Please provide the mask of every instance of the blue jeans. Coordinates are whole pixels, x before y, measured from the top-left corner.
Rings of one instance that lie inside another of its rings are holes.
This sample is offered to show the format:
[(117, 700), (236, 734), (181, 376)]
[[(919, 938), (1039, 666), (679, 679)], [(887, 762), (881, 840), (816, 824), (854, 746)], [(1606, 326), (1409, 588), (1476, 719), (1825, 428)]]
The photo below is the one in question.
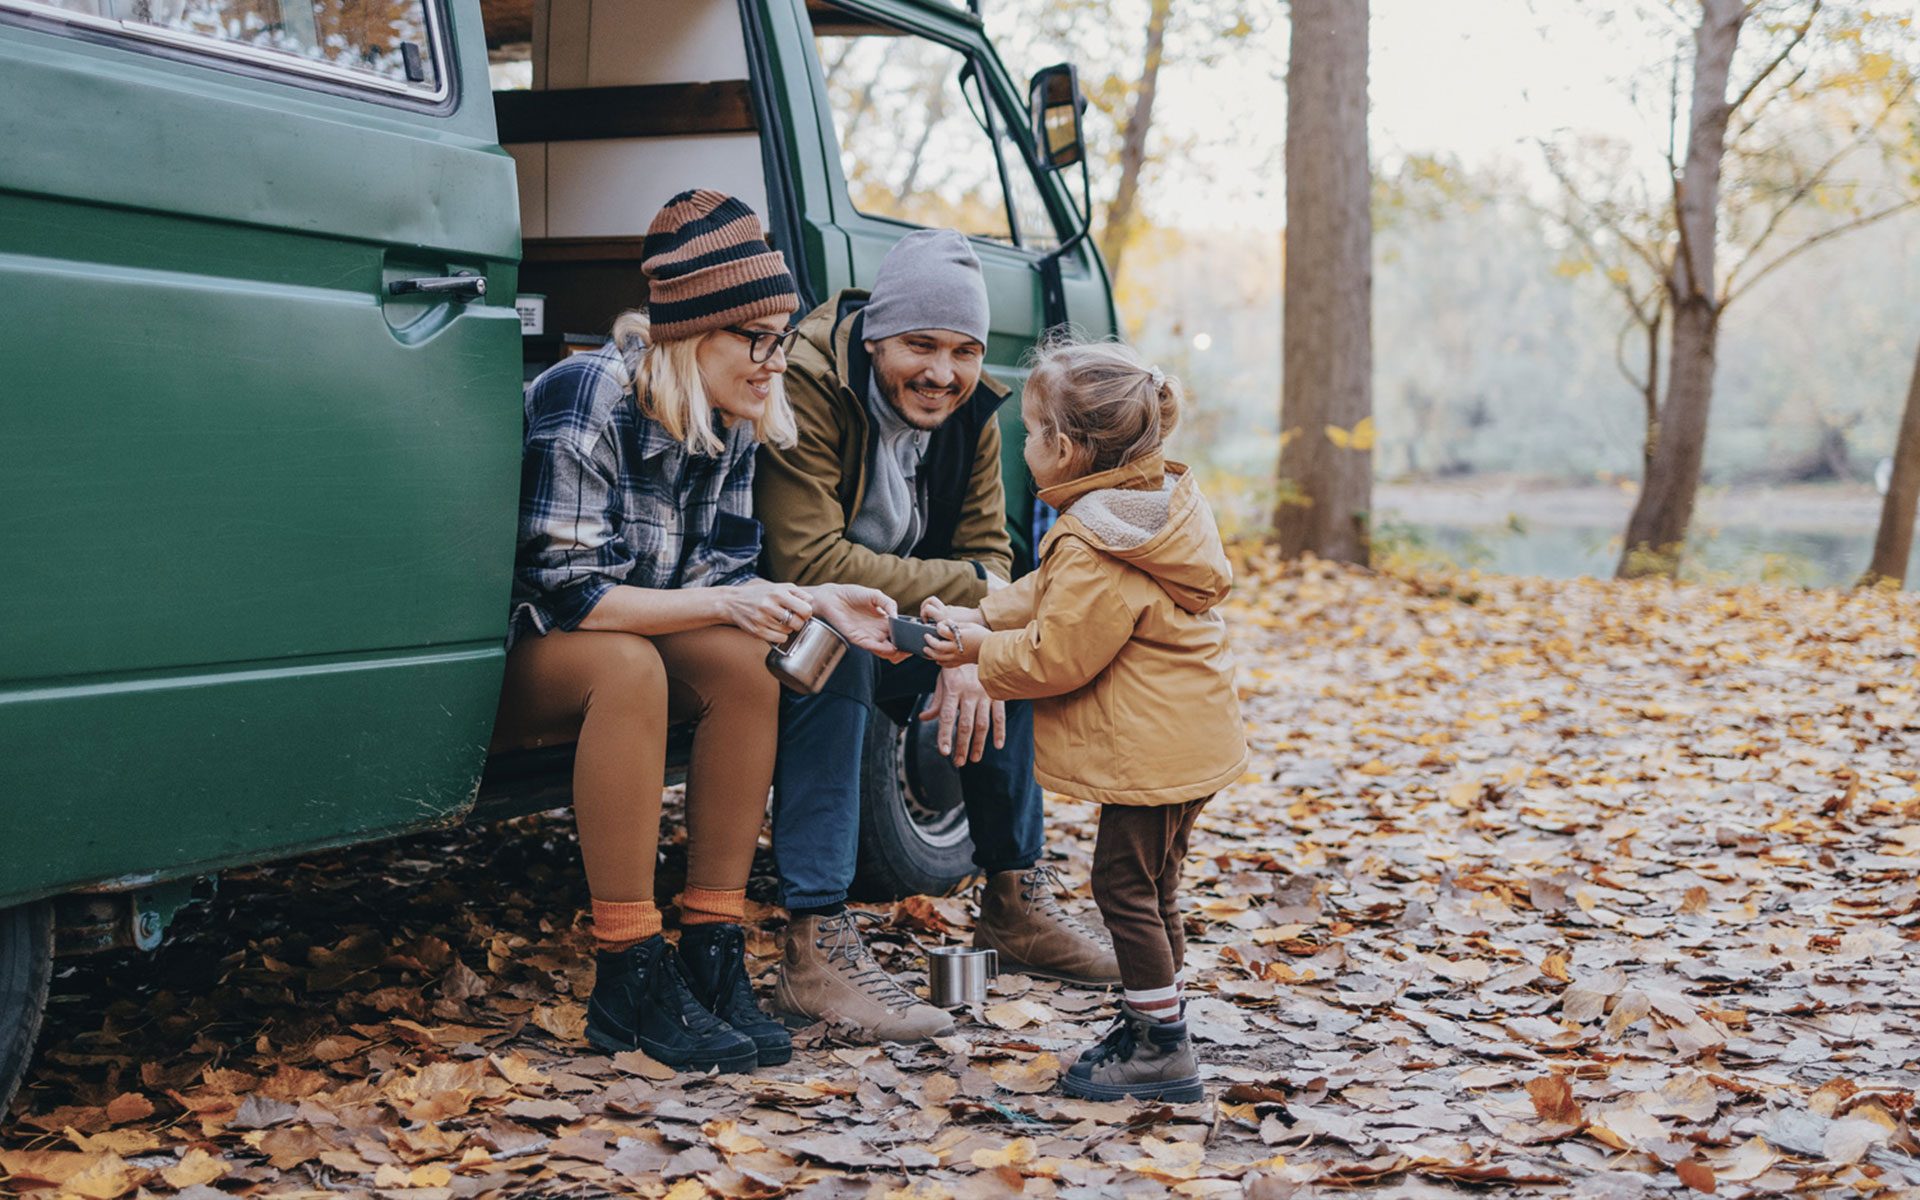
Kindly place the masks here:
[[(913, 703), (913, 698), (933, 692), (939, 668), (919, 657), (893, 665), (852, 647), (823, 690), (815, 696), (782, 695), (774, 788), (773, 847), (784, 903), (788, 908), (828, 906), (845, 900), (854, 877), (858, 847), (863, 742), (872, 709), (889, 701)], [(1042, 844), (1042, 791), (1034, 778), (1033, 710), (1028, 702), (1007, 702), (1005, 746), (996, 750), (990, 739), (982, 759), (958, 770), (977, 864), (984, 873), (1028, 869), (1038, 860)]]

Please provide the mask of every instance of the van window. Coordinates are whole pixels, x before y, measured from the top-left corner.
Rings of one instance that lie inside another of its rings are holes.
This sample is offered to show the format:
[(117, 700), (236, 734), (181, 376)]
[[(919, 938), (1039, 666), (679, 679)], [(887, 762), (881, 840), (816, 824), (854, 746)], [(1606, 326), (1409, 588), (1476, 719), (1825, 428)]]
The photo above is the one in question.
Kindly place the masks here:
[(28, 0), (0, 0), (11, 7), (54, 9), (98, 22), (115, 22), (131, 33), (170, 34), (211, 41), (225, 48), (244, 48), (293, 56), (301, 61), (428, 93), (439, 91), (438, 69), (430, 29), (427, 0)]
[(957, 49), (879, 25), (816, 21), (816, 46), (822, 64), (851, 201), (860, 213), (919, 226), (954, 228), (974, 237), (1043, 249), (1059, 239), (1044, 201), (998, 107), (991, 104), (967, 54)]

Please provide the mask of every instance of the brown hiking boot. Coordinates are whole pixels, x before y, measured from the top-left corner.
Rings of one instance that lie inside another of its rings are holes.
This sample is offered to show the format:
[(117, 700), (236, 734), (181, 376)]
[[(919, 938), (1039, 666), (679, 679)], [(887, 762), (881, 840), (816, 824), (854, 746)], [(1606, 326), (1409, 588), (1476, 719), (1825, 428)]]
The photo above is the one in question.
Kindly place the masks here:
[(999, 956), (999, 970), (1004, 973), (1021, 973), (1090, 986), (1112, 986), (1120, 983), (1116, 957), (1110, 941), (1061, 909), (1054, 893), (1061, 881), (1051, 867), (1038, 865), (1021, 872), (1006, 871), (991, 875), (981, 891), (974, 941), (975, 947), (995, 949)]
[(920, 1000), (881, 968), (860, 936), (857, 912), (849, 911), (833, 916), (795, 916), (788, 926), (774, 1001), (793, 1027), (823, 1020), (842, 1036), (857, 1042), (914, 1042), (954, 1032), (950, 1014)]
[(1204, 1100), (1205, 1095), (1184, 1014), (1176, 1021), (1164, 1022), (1139, 1014), (1122, 1000), (1117, 1021), (1102, 1040), (1081, 1053), (1061, 1081), (1062, 1090), (1069, 1096), (1097, 1100), (1133, 1099), (1193, 1103)]

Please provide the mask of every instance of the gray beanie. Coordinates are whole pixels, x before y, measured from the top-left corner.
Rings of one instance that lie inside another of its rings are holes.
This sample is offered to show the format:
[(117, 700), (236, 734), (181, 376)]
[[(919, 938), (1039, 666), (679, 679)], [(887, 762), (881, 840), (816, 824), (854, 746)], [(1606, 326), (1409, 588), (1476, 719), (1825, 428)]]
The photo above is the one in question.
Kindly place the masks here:
[(943, 329), (969, 336), (985, 346), (989, 329), (988, 299), (980, 265), (964, 235), (951, 230), (928, 229), (915, 231), (899, 241), (886, 256), (879, 269), (864, 313), (863, 338), (875, 341), (916, 330)]

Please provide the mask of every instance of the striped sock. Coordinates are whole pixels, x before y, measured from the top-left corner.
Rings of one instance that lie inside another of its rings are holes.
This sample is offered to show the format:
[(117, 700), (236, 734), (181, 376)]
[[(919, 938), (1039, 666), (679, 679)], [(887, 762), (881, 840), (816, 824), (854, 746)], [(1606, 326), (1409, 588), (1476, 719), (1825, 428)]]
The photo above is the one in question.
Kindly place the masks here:
[(593, 899), (591, 905), (593, 932), (599, 950), (617, 953), (661, 932), (662, 924), (660, 912), (653, 901), (616, 902)]
[(1123, 989), (1123, 996), (1127, 1005), (1140, 1015), (1150, 1017), (1162, 1022), (1179, 1020), (1181, 1009), (1181, 985), (1177, 982), (1165, 988), (1143, 990)]
[(742, 924), (744, 920), (745, 889), (719, 890), (688, 886), (680, 897), (681, 921), (682, 927), (720, 923)]

